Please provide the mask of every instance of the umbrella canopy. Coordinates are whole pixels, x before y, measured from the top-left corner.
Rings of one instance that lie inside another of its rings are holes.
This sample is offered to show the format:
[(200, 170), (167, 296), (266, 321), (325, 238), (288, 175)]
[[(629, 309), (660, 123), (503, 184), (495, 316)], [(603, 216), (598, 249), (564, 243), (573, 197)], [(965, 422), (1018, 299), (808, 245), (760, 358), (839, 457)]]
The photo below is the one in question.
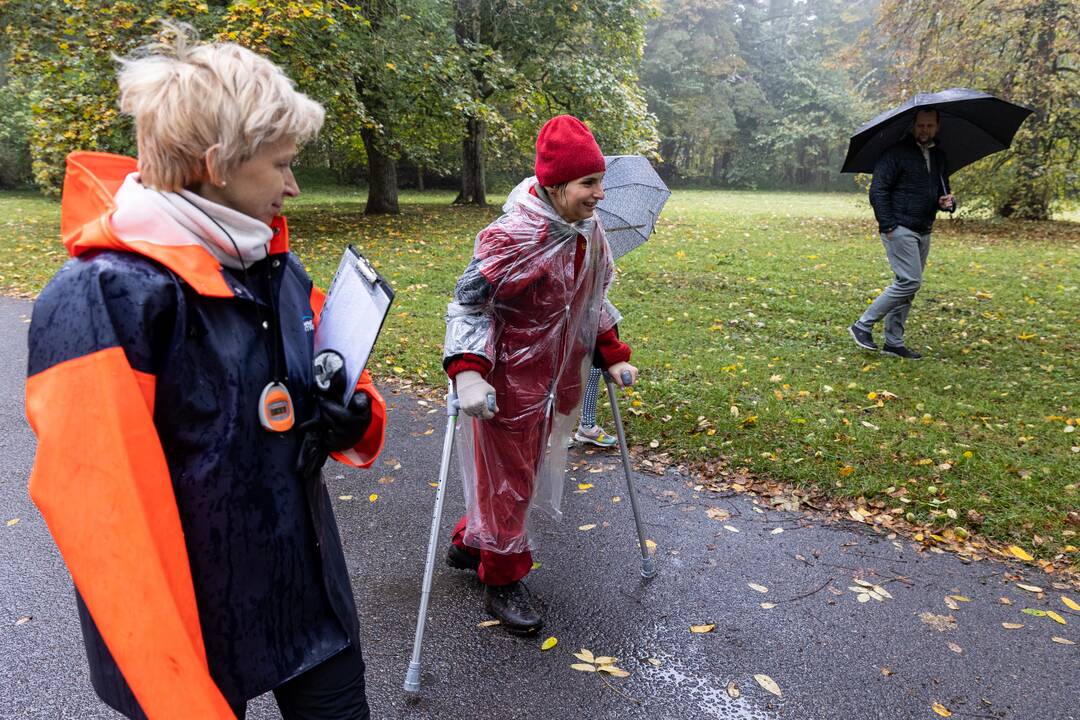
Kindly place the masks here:
[(599, 202), (596, 209), (614, 257), (618, 258), (645, 242), (653, 230), (656, 220), (671, 193), (645, 157), (636, 155), (605, 156), (606, 170), (603, 182), (605, 198)]
[(931, 107), (939, 111), (940, 126), (937, 138), (946, 154), (947, 164), (946, 172), (950, 174), (986, 156), (1007, 148), (1019, 127), (1032, 110), (1000, 99), (985, 93), (964, 88), (954, 88), (935, 93), (918, 94), (894, 109), (884, 112), (856, 130), (850, 141), (848, 151), (841, 172), (872, 173), (877, 159), (889, 147), (904, 137), (909, 131), (915, 115), (919, 109)]

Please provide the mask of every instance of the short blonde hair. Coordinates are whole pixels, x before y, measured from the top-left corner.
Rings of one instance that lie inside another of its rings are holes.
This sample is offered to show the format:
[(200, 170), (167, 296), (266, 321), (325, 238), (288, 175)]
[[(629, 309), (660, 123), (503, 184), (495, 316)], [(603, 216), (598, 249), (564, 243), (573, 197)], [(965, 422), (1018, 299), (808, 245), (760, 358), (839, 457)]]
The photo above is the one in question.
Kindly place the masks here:
[(191, 26), (165, 24), (165, 41), (146, 45), (127, 58), (119, 58), (120, 109), (135, 120), (141, 180), (159, 190), (176, 191), (202, 179), (205, 153), (214, 145), (220, 146), (215, 156), (213, 170), (222, 176), (256, 152), (261, 145), (293, 136), (299, 145), (313, 137), (322, 126), (326, 112), (320, 104), (294, 89), (294, 84), (275, 63), (234, 43), (201, 43)]

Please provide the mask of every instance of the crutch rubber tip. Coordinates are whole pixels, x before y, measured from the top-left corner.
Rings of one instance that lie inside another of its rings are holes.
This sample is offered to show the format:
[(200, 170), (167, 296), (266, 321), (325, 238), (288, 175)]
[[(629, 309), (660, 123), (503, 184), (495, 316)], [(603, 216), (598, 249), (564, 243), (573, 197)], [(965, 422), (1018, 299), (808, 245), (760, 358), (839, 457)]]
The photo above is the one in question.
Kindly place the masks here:
[(644, 579), (649, 579), (655, 576), (657, 572), (655, 565), (655, 560), (651, 557), (642, 559), (642, 565), (641, 574)]
[(410, 662), (407, 672), (407, 675), (403, 687), (404, 691), (410, 693), (418, 693), (420, 689), (420, 664), (417, 662)]

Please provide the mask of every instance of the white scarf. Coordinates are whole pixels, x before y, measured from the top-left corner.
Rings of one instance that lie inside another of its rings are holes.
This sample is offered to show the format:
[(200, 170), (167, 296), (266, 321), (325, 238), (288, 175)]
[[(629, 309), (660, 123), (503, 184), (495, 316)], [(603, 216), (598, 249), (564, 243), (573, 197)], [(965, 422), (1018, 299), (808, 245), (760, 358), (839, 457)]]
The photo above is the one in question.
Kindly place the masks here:
[(117, 208), (112, 217), (112, 228), (121, 239), (146, 241), (166, 245), (201, 245), (220, 263), (228, 268), (241, 269), (267, 257), (273, 232), (266, 223), (186, 190), (177, 193), (157, 191), (142, 185), (137, 173), (132, 173), (125, 180), (115, 197)]

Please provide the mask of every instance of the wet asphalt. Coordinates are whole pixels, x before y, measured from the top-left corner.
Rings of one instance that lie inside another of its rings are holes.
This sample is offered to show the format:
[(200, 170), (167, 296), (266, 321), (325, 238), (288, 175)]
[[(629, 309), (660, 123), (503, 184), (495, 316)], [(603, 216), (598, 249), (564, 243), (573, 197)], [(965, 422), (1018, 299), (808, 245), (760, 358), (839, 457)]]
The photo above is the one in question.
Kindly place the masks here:
[[(459, 479), (451, 475), (425, 638), (421, 693), (411, 698), (401, 688), (411, 651), (445, 420), (439, 404), (387, 389), (390, 423), (385, 450), (374, 467), (362, 472), (331, 463), (326, 472), (360, 609), (371, 717), (409, 720), (688, 719), (746, 720), (855, 718), (893, 720), (940, 717), (931, 709), (936, 702), (957, 718), (1072, 720), (1080, 719), (1080, 616), (1060, 603), (1062, 593), (1080, 600), (1080, 593), (1054, 587), (1055, 578), (1028, 569), (1022, 581), (1045, 589), (1038, 595), (1015, 586), (1020, 566), (988, 561), (969, 563), (953, 555), (924, 552), (906, 539), (889, 539), (856, 522), (831, 522), (821, 516), (778, 512), (751, 497), (696, 490), (692, 476), (635, 474), (649, 537), (655, 541), (659, 575), (643, 582), (624, 477), (616, 453), (573, 450), (562, 522), (540, 522), (537, 568), (527, 581), (546, 609), (546, 626), (537, 638), (516, 638), (495, 627), (483, 628), (482, 588), (471, 573), (452, 570), (441, 562), (450, 528), (463, 509)], [(0, 297), (0, 429), (0, 718), (119, 718), (96, 699), (89, 684), (70, 579), (25, 489), (35, 443), (24, 417), (25, 336), (31, 304)], [(627, 678), (571, 669), (580, 648), (616, 658)], [(270, 695), (250, 702), (248, 719), (279, 718)], [(858, 602), (858, 580), (883, 587), (891, 598)], [(1056, 610), (1068, 625), (1021, 613), (1022, 608)], [(771, 696), (754, 679), (759, 673), (775, 680), (782, 697)], [(948, 594), (967, 597), (954, 611), (945, 605)], [(711, 625), (711, 633), (691, 634), (691, 625)], [(725, 520), (708, 517), (710, 507), (730, 514)], [(548, 636), (559, 640), (548, 652), (539, 647)]]

